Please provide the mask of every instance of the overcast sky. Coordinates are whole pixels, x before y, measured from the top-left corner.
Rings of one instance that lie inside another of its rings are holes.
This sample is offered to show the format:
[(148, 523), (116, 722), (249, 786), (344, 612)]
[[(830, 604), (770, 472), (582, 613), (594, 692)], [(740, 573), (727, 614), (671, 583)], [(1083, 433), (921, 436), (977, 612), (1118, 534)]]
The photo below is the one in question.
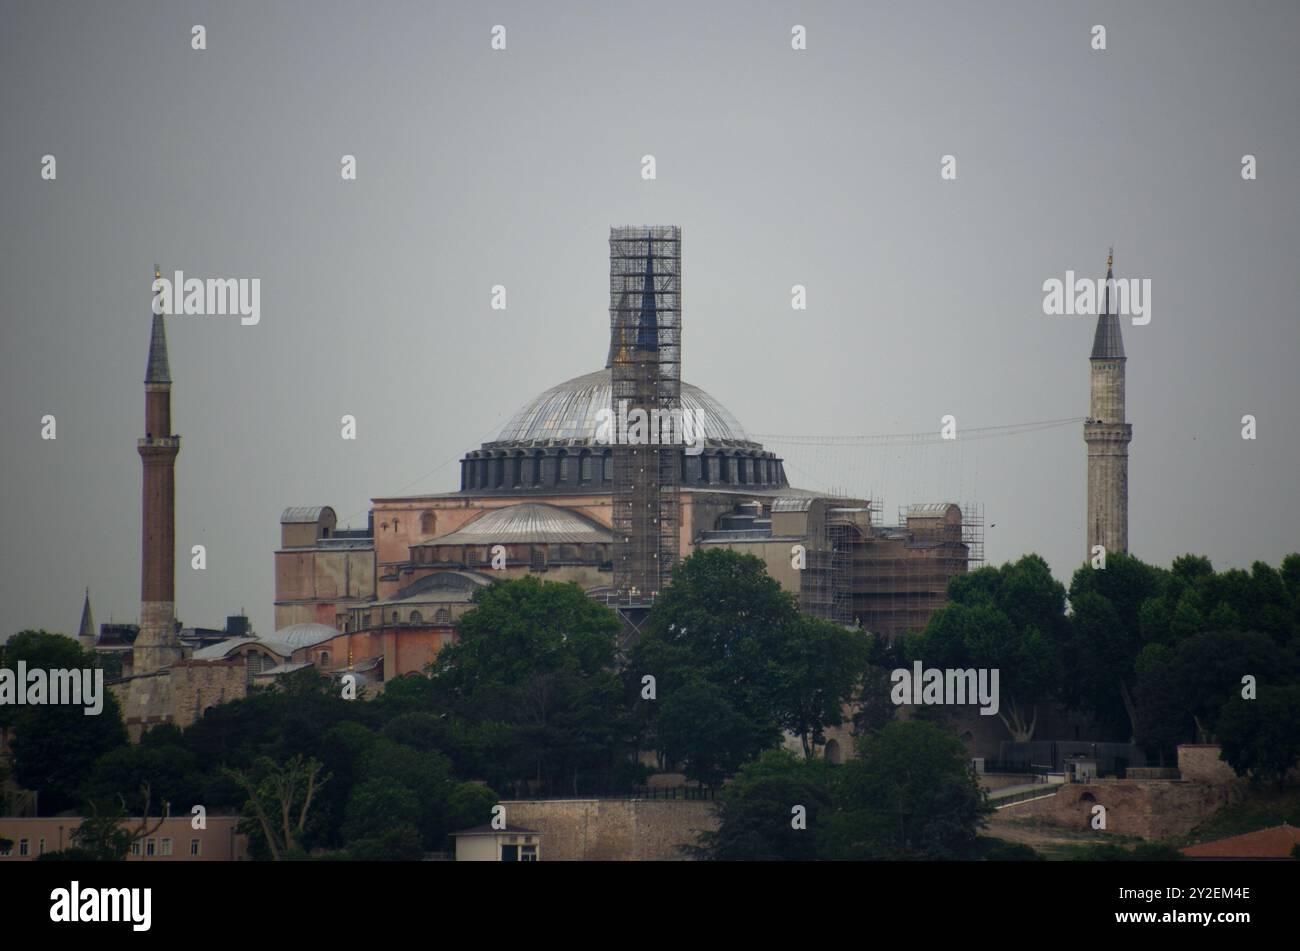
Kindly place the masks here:
[[(608, 336), (607, 230), (612, 224), (679, 224), (683, 230), (683, 372), (758, 434), (846, 435), (935, 431), (943, 414), (957, 417), (958, 444), (889, 454), (788, 448), (793, 483), (880, 495), (891, 510), (903, 502), (977, 498), (984, 503), (990, 562), (1039, 551), (1064, 581), (1084, 557), (1085, 450), (1080, 424), (963, 444), (964, 429), (1086, 416), (1092, 320), (1044, 316), (1042, 283), (1069, 270), (1100, 277), (1112, 243), (1118, 275), (1152, 280), (1151, 323), (1125, 326), (1131, 442), (1130, 547), (1157, 564), (1190, 550), (1239, 567), (1300, 548), (1300, 267), (1300, 122), (1300, 4), (1273, 3), (616, 3), (0, 3), (0, 280), (4, 634), (31, 626), (74, 633), (86, 585), (99, 621), (138, 619), (143, 391), (153, 262), (197, 276), (261, 278), (261, 323), (193, 316), (169, 319), (174, 428), (183, 438), (177, 465), (177, 604), (185, 623), (212, 626), (245, 607), (259, 632), (270, 633), (279, 514), (286, 505), (328, 504), (361, 526), (371, 497), (456, 489), (458, 456), (493, 435), (531, 395), (603, 364)], [(191, 545), (207, 546), (207, 571), (190, 570)], [(340, 439), (341, 415), (357, 416), (358, 440)], [(506, 285), (508, 310), (489, 308), (492, 285)], [(1257, 156), (1258, 180), (1242, 181), (1242, 155)], [(794, 283), (807, 286), (807, 311), (790, 309)], [(357, 181), (341, 179), (342, 155), (357, 156)], [(57, 440), (41, 440), (42, 415), (57, 416)], [(205, 25), (207, 50), (191, 50), (191, 25)], [(506, 26), (507, 50), (490, 49), (492, 25)], [(792, 25), (807, 27), (807, 50), (791, 50)], [(1258, 439), (1241, 439), (1242, 415), (1258, 418)], [(940, 180), (942, 155), (956, 156), (956, 180)], [(641, 179), (642, 155), (656, 156), (657, 180)], [(1091, 49), (1093, 24), (1106, 26), (1106, 51)], [(43, 155), (55, 155), (57, 179), (41, 180)]]

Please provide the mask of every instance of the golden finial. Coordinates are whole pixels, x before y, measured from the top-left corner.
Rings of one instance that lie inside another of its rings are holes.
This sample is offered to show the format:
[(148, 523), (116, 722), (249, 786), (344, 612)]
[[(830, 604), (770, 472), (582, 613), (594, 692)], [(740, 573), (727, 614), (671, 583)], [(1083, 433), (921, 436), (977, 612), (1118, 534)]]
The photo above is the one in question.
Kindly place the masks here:
[(1113, 266), (1113, 245), (1108, 250), (1108, 269)]
[(159, 280), (161, 278), (161, 274), (159, 266), (155, 263), (155, 280)]

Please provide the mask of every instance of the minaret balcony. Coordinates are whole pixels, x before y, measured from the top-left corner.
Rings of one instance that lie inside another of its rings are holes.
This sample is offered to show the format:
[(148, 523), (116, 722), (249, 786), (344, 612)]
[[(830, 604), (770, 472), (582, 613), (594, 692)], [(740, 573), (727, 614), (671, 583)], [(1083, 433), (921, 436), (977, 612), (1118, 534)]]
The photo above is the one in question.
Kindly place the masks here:
[(163, 437), (147, 437), (138, 439), (138, 448), (142, 450), (147, 449), (179, 449), (181, 440), (180, 436), (174, 435)]

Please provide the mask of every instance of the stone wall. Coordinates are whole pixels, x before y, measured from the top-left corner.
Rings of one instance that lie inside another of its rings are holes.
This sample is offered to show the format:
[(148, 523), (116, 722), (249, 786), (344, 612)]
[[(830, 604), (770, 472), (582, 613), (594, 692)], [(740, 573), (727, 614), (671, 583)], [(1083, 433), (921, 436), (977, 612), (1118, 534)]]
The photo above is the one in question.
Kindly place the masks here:
[(1231, 799), (1228, 787), (1197, 782), (1100, 780), (1089, 783), (1071, 783), (1059, 787), (1055, 796), (1011, 805), (999, 810), (999, 817), (1014, 818), (1033, 816), (1070, 828), (1082, 830), (1090, 829), (1094, 806), (1100, 804), (1106, 808), (1106, 832), (1152, 840), (1184, 835)]
[(535, 830), (543, 834), (541, 851), (542, 861), (660, 861), (685, 859), (680, 847), (695, 844), (699, 832), (717, 828), (712, 801), (698, 801), (587, 799), (580, 800), (507, 801), (503, 803), (507, 824)]
[(1177, 746), (1178, 769), (1183, 780), (1204, 782), (1219, 785), (1235, 785), (1243, 781), (1235, 773), (1229, 764), (1221, 758), (1222, 747), (1217, 744), (1185, 744)]
[(247, 673), (242, 657), (227, 661), (184, 661), (164, 671), (126, 678), (108, 685), (122, 706), (122, 715), (131, 740), (138, 741), (143, 733), (154, 725), (171, 722), (182, 728), (192, 725), (210, 707), (244, 697), (247, 693)]

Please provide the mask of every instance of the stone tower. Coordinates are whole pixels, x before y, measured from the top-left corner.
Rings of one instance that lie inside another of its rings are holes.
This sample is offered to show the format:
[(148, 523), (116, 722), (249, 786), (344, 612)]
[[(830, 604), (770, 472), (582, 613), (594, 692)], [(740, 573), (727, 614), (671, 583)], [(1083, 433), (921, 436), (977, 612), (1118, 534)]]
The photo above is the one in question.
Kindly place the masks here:
[[(134, 643), (133, 672), (138, 674), (157, 670), (182, 659), (182, 652), (175, 628), (174, 589), (174, 465), (180, 446), (180, 437), (172, 433), (170, 400), (171, 382), (163, 315), (154, 312), (145, 384), (145, 437), (137, 441), (143, 467), (141, 598), (140, 631)], [(156, 267), (155, 281), (162, 277)]]
[(1128, 446), (1132, 437), (1132, 426), (1125, 421), (1125, 358), (1119, 315), (1111, 313), (1113, 252), (1108, 258), (1107, 281), (1102, 314), (1098, 317), (1091, 357), (1091, 399), (1089, 415), (1084, 424), (1084, 437), (1087, 448), (1087, 560), (1093, 558), (1095, 546), (1103, 546), (1107, 554), (1128, 551)]

